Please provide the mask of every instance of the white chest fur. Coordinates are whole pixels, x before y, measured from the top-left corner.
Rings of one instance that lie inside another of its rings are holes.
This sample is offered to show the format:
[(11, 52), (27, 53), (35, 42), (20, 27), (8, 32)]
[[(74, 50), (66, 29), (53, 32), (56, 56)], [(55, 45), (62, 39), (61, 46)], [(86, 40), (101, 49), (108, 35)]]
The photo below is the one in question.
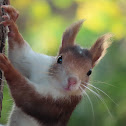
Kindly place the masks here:
[[(55, 62), (55, 58), (50, 56), (47, 56), (42, 54), (38, 54), (33, 51), (32, 50), (27, 43), (26, 45), (25, 43), (24, 47), (21, 48), (15, 47), (15, 49), (11, 50), (9, 50), (9, 58), (12, 63), (16, 69), (20, 72), (26, 77), (27, 77), (30, 84), (34, 85), (35, 88), (37, 92), (38, 92), (41, 94), (46, 96), (49, 93), (55, 98), (62, 96), (61, 93), (52, 87), (51, 88), (50, 82), (52, 83), (56, 83), (52, 81), (51, 77), (48, 76), (48, 71), (51, 65)], [(11, 114), (10, 121), (8, 124), (8, 126), (39, 126), (39, 124), (31, 117), (27, 115), (18, 108), (16, 107), (15, 106)]]

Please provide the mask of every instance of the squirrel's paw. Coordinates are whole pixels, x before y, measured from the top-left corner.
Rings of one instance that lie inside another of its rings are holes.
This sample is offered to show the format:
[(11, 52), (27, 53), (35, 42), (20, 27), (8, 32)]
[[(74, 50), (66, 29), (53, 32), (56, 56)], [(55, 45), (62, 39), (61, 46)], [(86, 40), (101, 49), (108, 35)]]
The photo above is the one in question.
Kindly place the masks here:
[(2, 18), (5, 19), (1, 22), (0, 23), (1, 24), (3, 24), (5, 26), (11, 26), (9, 27), (9, 31), (8, 35), (12, 37), (14, 37), (17, 32), (18, 34), (18, 29), (15, 23), (10, 17), (9, 15), (3, 15)]
[(5, 20), (1, 22), (0, 23), (0, 24), (4, 24), (2, 25), (7, 26), (14, 25), (14, 21), (10, 19), (11, 18), (7, 15), (3, 15), (2, 18)]
[(11, 67), (11, 64), (9, 60), (4, 54), (0, 53), (0, 68), (3, 72), (7, 72)]
[(6, 80), (10, 81), (14, 80), (15, 77), (19, 76), (19, 75), (15, 68), (14, 68), (9, 60), (4, 54), (0, 53), (0, 71), (1, 69), (4, 73), (4, 77), (5, 75)]
[(2, 5), (1, 8), (3, 8), (8, 14), (11, 20), (13, 20), (15, 23), (19, 15), (19, 12), (14, 8), (10, 5)]

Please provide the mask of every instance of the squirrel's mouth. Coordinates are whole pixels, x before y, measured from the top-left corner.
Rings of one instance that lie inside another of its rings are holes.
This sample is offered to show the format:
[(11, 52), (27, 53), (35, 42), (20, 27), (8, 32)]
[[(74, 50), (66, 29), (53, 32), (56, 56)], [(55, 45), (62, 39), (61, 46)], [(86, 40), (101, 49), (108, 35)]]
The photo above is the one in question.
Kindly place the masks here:
[(76, 85), (66, 84), (68, 85), (64, 88), (65, 90), (66, 91), (75, 91), (79, 89), (79, 84), (78, 83)]
[(66, 92), (67, 91), (75, 91), (79, 89), (79, 87), (75, 86), (77, 87), (68, 87), (64, 88)]
[(64, 91), (74, 91), (78, 90), (80, 85), (80, 81), (75, 77), (69, 77), (66, 85), (64, 89), (66, 90)]
[(84, 82), (86, 83), (84, 83), (80, 81), (76, 82), (78, 83), (67, 83), (67, 86), (63, 89), (67, 92), (78, 92), (78, 94), (83, 94), (83, 91), (87, 88), (88, 84), (89, 83)]

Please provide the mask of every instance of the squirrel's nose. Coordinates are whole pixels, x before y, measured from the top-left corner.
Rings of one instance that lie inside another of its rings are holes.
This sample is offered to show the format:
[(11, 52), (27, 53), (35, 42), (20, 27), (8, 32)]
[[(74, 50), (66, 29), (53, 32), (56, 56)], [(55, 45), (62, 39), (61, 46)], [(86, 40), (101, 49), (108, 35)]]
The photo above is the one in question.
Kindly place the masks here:
[(73, 85), (77, 84), (77, 78), (73, 77), (69, 77), (68, 79), (68, 83), (69, 85)]

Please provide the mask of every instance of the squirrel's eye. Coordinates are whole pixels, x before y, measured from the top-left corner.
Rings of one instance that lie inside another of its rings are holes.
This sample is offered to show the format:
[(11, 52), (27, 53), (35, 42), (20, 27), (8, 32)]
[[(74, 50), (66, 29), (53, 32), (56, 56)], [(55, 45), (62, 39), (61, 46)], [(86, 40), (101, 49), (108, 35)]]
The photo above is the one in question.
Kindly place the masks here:
[(62, 64), (62, 56), (59, 56), (57, 62), (58, 64)]
[(92, 69), (90, 69), (87, 74), (89, 77), (91, 75), (92, 71)]

